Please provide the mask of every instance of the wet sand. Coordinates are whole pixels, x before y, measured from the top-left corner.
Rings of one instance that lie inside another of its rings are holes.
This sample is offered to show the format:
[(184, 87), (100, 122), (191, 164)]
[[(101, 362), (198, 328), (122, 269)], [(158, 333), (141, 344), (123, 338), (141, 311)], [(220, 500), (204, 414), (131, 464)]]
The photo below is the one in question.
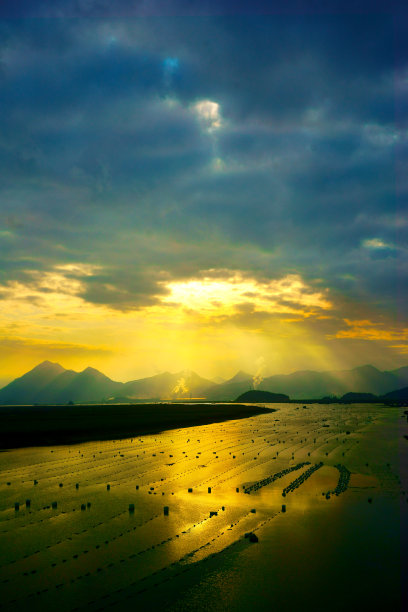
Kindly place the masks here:
[[(311, 405), (307, 407), (281, 404), (276, 411), (238, 420), (169, 430), (159, 434), (65, 446), (16, 449), (0, 453), (0, 585), (4, 610), (115, 610), (140, 609), (181, 611), (314, 610), (407, 610), (406, 587), (408, 533), (408, 426), (403, 410), (379, 405)], [(260, 541), (251, 543), (248, 533), (254, 533)]]

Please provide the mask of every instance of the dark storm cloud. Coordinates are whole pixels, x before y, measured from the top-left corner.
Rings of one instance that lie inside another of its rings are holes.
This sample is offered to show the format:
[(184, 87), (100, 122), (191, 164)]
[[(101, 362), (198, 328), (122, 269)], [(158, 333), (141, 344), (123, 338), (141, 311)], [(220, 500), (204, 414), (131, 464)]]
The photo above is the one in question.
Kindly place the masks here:
[[(2, 282), (29, 279), (31, 269), (49, 270), (59, 263), (79, 262), (100, 266), (99, 271), (83, 279), (85, 299), (126, 309), (154, 303), (163, 292), (162, 280), (196, 277), (207, 268), (240, 269), (261, 279), (297, 272), (309, 280), (320, 276), (326, 285), (360, 299), (381, 300), (381, 307), (393, 309), (393, 293), (405, 271), (406, 254), (395, 233), (404, 204), (395, 200), (395, 156), (404, 154), (408, 137), (394, 117), (396, 105), (406, 93), (404, 75), (408, 74), (407, 50), (390, 13), (291, 15), (137, 19), (103, 18), (103, 9), (109, 14), (110, 3), (77, 3), (74, 18), (9, 20), (1, 22), (0, 121), (0, 166)], [(219, 104), (221, 126), (210, 130), (193, 106), (202, 99)], [(65, 3), (38, 5), (41, 15), (70, 14)], [(365, 246), (365, 240), (383, 241), (385, 247)], [(82, 12), (99, 15), (99, 19), (78, 19)], [(393, 84), (396, 73), (399, 79), (398, 101)]]

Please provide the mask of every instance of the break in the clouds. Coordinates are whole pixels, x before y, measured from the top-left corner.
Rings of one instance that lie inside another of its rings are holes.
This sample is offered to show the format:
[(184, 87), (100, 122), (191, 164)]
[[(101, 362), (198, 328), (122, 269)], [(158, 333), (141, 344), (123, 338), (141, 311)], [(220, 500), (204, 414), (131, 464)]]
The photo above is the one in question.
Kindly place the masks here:
[[(114, 13), (110, 3), (86, 5), (95, 18), (84, 18), (85, 4), (70, 12), (65, 3), (41, 4), (37, 18), (16, 19), (12, 11), (0, 22), (0, 157), (1, 257), (0, 292), (5, 320), (16, 301), (41, 309), (25, 317), (32, 343), (47, 335), (37, 317), (61, 316), (103, 308), (114, 317), (142, 317), (161, 308), (169, 320), (182, 308), (198, 313), (199, 296), (204, 300), (203, 310), (231, 323), (226, 335), (257, 322), (257, 332), (267, 345), (272, 321), (293, 316), (293, 329), (302, 322), (326, 353), (337, 339), (364, 338), (368, 350), (361, 360), (370, 361), (370, 343), (380, 339), (393, 360), (406, 350), (407, 251), (405, 214), (408, 185), (402, 168), (408, 145), (408, 56), (400, 25), (391, 13), (339, 11), (335, 13), (205, 16), (149, 15)], [(345, 321), (374, 319), (382, 326), (393, 326), (389, 334), (357, 333), (361, 328)], [(285, 285), (290, 288), (286, 296), (277, 290)], [(107, 338), (99, 345), (106, 351)]]

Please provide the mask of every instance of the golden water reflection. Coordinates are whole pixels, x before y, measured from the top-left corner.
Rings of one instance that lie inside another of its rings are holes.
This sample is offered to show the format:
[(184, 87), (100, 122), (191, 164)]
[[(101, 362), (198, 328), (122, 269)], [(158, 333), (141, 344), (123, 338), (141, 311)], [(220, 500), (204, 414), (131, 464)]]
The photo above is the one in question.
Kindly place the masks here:
[[(70, 610), (75, 607), (123, 609), (129, 599), (144, 607), (154, 600), (154, 606), (168, 605), (186, 609), (191, 605), (211, 607), (218, 596), (232, 609), (246, 610), (262, 585), (264, 592), (253, 609), (269, 609), (272, 601), (288, 595), (290, 572), (299, 571), (300, 560), (308, 564), (302, 573), (320, 572), (331, 585), (326, 565), (330, 562), (345, 568), (347, 546), (363, 564), (377, 555), (373, 540), (385, 556), (395, 552), (400, 498), (405, 500), (406, 474), (401, 468), (401, 413), (396, 409), (370, 405), (340, 406), (312, 405), (305, 411), (301, 405), (281, 404), (276, 412), (242, 420), (164, 432), (158, 435), (53, 448), (23, 449), (0, 454), (0, 563), (2, 570), (2, 597), (6, 609), (53, 609)], [(339, 464), (351, 474), (345, 490), (339, 496), (334, 493), (340, 477)], [(379, 576), (394, 576), (395, 564), (389, 563)], [(265, 573), (271, 566), (280, 577), (280, 584)], [(308, 597), (308, 582), (303, 582), (303, 597)], [(252, 533), (260, 540), (254, 545), (247, 536)], [(340, 551), (336, 562), (332, 547)], [(306, 478), (313, 465), (318, 468)]]

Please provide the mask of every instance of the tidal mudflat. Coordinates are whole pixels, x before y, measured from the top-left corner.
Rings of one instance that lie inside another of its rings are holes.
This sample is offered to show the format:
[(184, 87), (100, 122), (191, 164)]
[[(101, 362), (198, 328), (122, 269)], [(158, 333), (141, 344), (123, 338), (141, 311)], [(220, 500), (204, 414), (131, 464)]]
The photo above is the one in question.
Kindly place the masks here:
[(196, 426), (229, 420), (248, 417), (264, 412), (269, 412), (265, 408), (252, 404), (212, 403), (208, 404), (196, 403), (152, 403), (140, 404), (108, 404), (17, 406), (0, 406), (0, 421), (2, 425), (0, 432), (0, 449), (48, 445), (68, 444), (128, 437), (150, 433), (156, 433), (178, 427)]
[(129, 609), (204, 610), (286, 610), (406, 609), (408, 483), (408, 427), (403, 409), (374, 405), (319, 405), (273, 404), (276, 411), (244, 419), (169, 430), (162, 433), (71, 445), (6, 450), (0, 453), (0, 583), (2, 605), (5, 610), (125, 610)]

